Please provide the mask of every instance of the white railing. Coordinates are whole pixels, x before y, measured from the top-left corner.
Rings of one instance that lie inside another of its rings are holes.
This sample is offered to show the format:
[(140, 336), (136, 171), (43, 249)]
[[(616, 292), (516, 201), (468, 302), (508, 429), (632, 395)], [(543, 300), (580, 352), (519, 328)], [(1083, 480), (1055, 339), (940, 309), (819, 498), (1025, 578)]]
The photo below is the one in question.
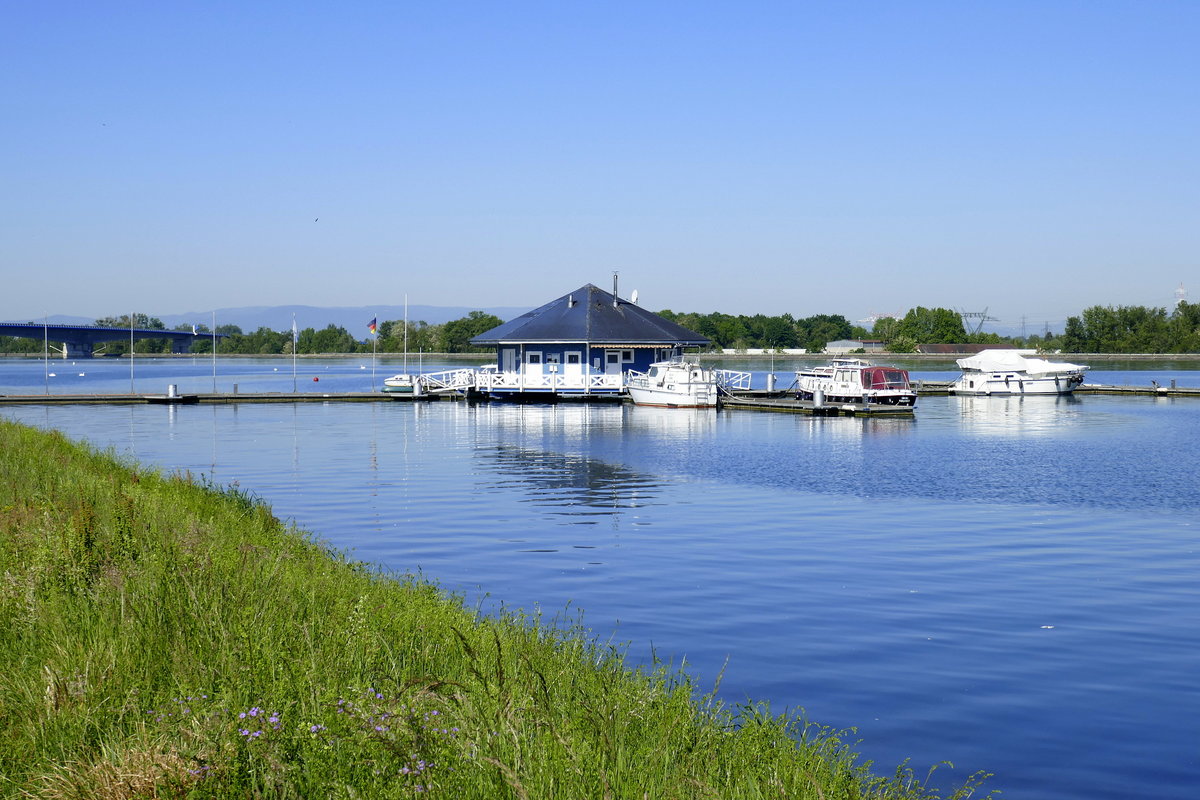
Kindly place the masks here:
[(475, 376), (475, 386), (480, 391), (527, 391), (550, 392), (588, 392), (592, 391), (613, 392), (619, 391), (623, 388), (622, 377), (618, 375), (597, 374), (593, 375), (550, 373), (537, 374), (477, 372)]
[(741, 390), (749, 390), (751, 387), (751, 373), (749, 372), (726, 370), (714, 370), (716, 381), (719, 388), (726, 391)]
[(461, 368), (432, 373), (425, 373), (415, 376), (415, 380), (420, 380), (423, 390), (428, 392), (447, 391), (464, 391), (476, 385), (477, 379), (477, 371), (469, 368)]

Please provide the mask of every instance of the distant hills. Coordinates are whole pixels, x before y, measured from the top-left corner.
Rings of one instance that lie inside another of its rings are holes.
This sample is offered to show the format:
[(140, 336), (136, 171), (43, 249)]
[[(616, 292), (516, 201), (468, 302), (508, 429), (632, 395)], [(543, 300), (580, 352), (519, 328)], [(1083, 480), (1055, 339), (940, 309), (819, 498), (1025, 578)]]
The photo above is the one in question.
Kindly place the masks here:
[[(355, 338), (362, 339), (368, 337), (367, 326), (373, 317), (380, 322), (404, 319), (404, 305), (390, 305), (351, 307), (318, 307), (303, 305), (259, 306), (215, 309), (216, 325), (238, 325), (246, 334), (263, 327), (278, 331), (290, 330), (294, 314), (297, 327), (321, 329), (331, 325), (344, 327)], [(413, 323), (423, 321), (429, 324), (440, 324), (467, 316), (472, 311), (479, 310), (507, 321), (528, 311), (528, 307), (504, 307), (482, 308), (409, 305), (407, 318)], [(161, 320), (167, 329), (181, 325), (204, 324), (212, 326), (214, 310), (189, 312), (177, 314), (162, 314), (139, 308), (135, 313), (143, 313)], [(48, 323), (66, 325), (90, 325), (103, 316), (120, 316), (117, 312), (90, 317), (50, 315)], [(43, 322), (43, 317), (8, 320), (12, 322)]]

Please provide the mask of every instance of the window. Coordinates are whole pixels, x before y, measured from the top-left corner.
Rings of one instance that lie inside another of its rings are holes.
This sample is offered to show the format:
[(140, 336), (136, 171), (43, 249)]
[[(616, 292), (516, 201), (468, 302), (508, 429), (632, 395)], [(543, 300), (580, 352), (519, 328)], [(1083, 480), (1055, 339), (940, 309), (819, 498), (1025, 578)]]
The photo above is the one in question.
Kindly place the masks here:
[(527, 363), (533, 365), (537, 365), (541, 363), (541, 352), (528, 352), (527, 355)]
[(572, 365), (577, 365), (581, 363), (581, 358), (580, 354), (576, 352), (566, 353), (567, 364)]
[(633, 350), (621, 350), (621, 361), (625, 363), (632, 363), (634, 360)]
[(606, 364), (619, 364), (621, 355), (618, 351), (608, 351), (606, 354)]

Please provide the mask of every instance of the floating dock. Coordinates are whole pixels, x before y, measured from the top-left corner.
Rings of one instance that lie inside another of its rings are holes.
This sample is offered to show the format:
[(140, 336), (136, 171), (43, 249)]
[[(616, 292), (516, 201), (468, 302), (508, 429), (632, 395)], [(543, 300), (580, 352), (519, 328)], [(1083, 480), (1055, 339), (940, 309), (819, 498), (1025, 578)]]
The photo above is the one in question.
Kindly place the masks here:
[(734, 392), (736, 393), (721, 396), (719, 403), (720, 408), (732, 410), (745, 410), (808, 414), (818, 416), (913, 417), (916, 406), (903, 405), (824, 402), (820, 404), (810, 401), (798, 399), (793, 393)]
[[(264, 392), (139, 394), (135, 393), (103, 394), (40, 394), (0, 395), (0, 405), (61, 404), (144, 404), (177, 405), (255, 403), (390, 402), (487, 401), (476, 393), (450, 392), (428, 392), (417, 394), (375, 392)], [(722, 396), (720, 406), (725, 409), (787, 412), (832, 416), (913, 416), (914, 407), (868, 404), (825, 403), (819, 406), (810, 401), (798, 400), (793, 392), (739, 390)], [(1084, 384), (1075, 390), (1076, 395), (1120, 395), (1165, 398), (1200, 398), (1200, 388), (1169, 386), (1127, 386)], [(920, 396), (945, 396), (949, 394), (949, 382), (924, 381), (914, 387)], [(628, 398), (616, 395), (572, 396), (560, 397), (559, 402), (619, 402)]]

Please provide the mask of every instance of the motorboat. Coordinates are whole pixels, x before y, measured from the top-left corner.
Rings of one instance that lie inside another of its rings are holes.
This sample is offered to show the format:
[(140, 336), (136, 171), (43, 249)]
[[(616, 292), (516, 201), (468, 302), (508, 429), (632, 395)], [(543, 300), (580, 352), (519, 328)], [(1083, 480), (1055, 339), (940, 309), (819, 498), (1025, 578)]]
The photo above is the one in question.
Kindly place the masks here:
[(876, 365), (869, 361), (855, 358), (834, 358), (827, 364), (796, 371), (797, 392), (799, 399), (820, 403), (899, 405), (916, 406), (917, 393), (910, 384), (908, 371), (896, 367)]
[(627, 371), (624, 380), (625, 387), (632, 402), (637, 405), (671, 408), (706, 408), (717, 407), (718, 385), (716, 371), (690, 361), (664, 361), (652, 363), (645, 372)]
[(384, 379), (383, 384), (382, 391), (388, 393), (414, 393), (419, 380), (419, 376), (406, 373), (401, 373)]
[(1036, 355), (1034, 350), (990, 349), (956, 361), (963, 373), (951, 384), (950, 393), (958, 395), (1054, 395), (1069, 394), (1082, 384), (1088, 366), (1048, 360), (1029, 356)]

